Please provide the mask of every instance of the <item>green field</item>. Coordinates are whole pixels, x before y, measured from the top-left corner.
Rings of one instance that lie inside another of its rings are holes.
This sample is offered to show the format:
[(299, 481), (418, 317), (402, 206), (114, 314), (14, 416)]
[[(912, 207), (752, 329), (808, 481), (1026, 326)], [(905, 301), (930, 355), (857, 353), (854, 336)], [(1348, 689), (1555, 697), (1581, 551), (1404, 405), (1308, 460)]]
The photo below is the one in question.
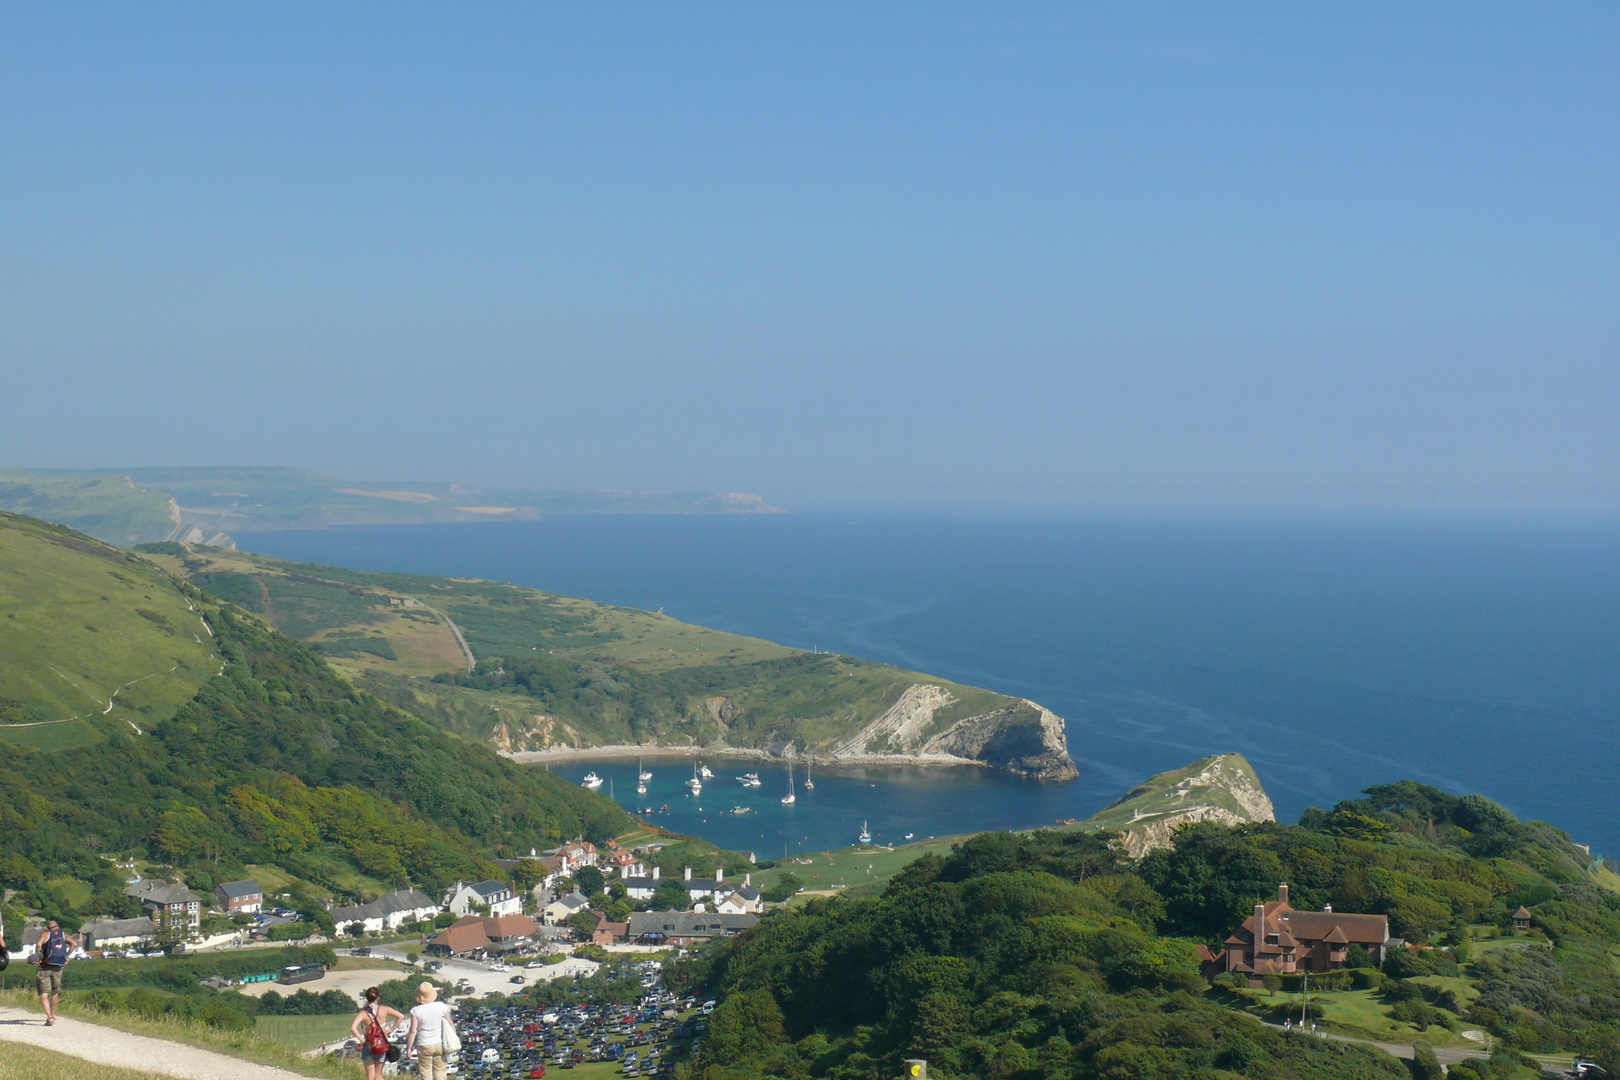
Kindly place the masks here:
[(165, 538), (178, 523), (170, 513), (170, 498), (165, 492), (140, 488), (123, 476), (53, 476), (14, 470), (0, 470), (0, 509), (48, 521), (68, 523), (80, 531), (120, 546)]
[(255, 1020), (255, 1033), (296, 1051), (308, 1050), (347, 1036), (354, 1014), (330, 1016), (261, 1016)]
[(0, 717), (0, 739), (42, 750), (57, 750), (101, 740), (98, 724), (111, 722), (141, 731), (170, 716), (221, 668), (210, 631), (167, 577), (145, 561), (40, 522), (3, 513), (0, 531)]
[(948, 836), (891, 848), (872, 846), (854, 847), (805, 855), (796, 855), (772, 868), (754, 873), (754, 883), (763, 889), (775, 886), (783, 872), (791, 873), (800, 880), (804, 889), (811, 893), (835, 889), (855, 896), (879, 887), (907, 864), (926, 853), (945, 855), (954, 843), (961, 841), (966, 836)]

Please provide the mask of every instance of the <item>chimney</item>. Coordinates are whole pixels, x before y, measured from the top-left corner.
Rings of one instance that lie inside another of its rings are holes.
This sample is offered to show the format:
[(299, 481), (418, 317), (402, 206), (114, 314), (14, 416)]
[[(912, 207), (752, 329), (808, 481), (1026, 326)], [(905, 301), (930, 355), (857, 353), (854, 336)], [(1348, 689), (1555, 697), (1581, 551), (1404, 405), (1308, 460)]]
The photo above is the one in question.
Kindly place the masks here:
[(1324, 913), (1332, 913), (1332, 907), (1330, 903), (1324, 905)]
[(652, 877), (654, 881), (659, 880), (660, 876), (660, 867), (655, 865), (652, 870)]
[(684, 880), (690, 881), (692, 877), (692, 870), (689, 866), (684, 868)]
[(1263, 944), (1265, 933), (1265, 923), (1264, 906), (1263, 902), (1257, 902), (1254, 909), (1254, 939), (1256, 944)]
[(1278, 898), (1280, 905), (1288, 906), (1288, 887), (1286, 882), (1279, 885), (1278, 894)]
[(744, 882), (745, 886), (751, 885), (751, 873), (745, 873), (744, 878)]

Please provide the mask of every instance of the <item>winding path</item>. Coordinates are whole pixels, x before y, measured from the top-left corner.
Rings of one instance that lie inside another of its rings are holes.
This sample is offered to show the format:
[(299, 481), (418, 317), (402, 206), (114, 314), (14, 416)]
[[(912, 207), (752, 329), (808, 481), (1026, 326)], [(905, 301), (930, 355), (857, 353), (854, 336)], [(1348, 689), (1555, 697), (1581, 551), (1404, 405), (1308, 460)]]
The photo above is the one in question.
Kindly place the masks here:
[(45, 1028), (42, 1014), (9, 1007), (0, 1007), (0, 1042), (22, 1042), (100, 1064), (140, 1070), (190, 1080), (307, 1080), (299, 1074), (163, 1039), (132, 1034), (59, 1015), (54, 1027)]

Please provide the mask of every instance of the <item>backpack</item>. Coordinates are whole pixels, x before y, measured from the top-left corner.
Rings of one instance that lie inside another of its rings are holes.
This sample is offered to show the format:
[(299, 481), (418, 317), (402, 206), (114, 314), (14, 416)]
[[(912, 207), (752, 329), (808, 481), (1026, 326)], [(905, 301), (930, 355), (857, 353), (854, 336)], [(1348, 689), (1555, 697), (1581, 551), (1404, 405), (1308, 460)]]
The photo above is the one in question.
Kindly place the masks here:
[(69, 950), (64, 934), (59, 930), (49, 932), (45, 952), (45, 963), (55, 967), (65, 966), (69, 958)]
[(390, 1043), (385, 1032), (381, 1026), (374, 1009), (368, 1009), (372, 1019), (367, 1038), (367, 1047), (373, 1055), (381, 1057), (386, 1055), (390, 1048)]

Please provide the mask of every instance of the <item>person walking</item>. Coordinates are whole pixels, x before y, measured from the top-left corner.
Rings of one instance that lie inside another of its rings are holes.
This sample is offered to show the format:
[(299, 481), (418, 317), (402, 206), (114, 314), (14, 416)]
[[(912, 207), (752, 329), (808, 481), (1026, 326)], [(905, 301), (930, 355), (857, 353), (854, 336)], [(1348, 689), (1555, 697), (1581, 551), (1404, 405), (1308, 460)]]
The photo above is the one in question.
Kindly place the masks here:
[(57, 1003), (62, 985), (62, 972), (72, 954), (78, 947), (78, 941), (63, 933), (56, 919), (51, 919), (36, 943), (35, 951), (37, 968), (36, 983), (42, 1006), (46, 1015), (45, 1026), (54, 1026)]
[(381, 1080), (387, 1052), (385, 1047), (382, 1053), (374, 1052), (371, 1043), (371, 1032), (374, 1027), (382, 1032), (385, 1039), (404, 1018), (403, 1014), (388, 1006), (379, 1003), (379, 989), (375, 986), (365, 989), (365, 1004), (351, 1022), (351, 1032), (359, 1042), (365, 1080)]
[(432, 983), (424, 981), (418, 985), (416, 996), (417, 1004), (411, 1011), (411, 1023), (407, 1039), (407, 1055), (414, 1046), (418, 1055), (418, 1071), (422, 1080), (447, 1080), (447, 1057), (444, 1047), (444, 1034), (446, 1029), (454, 1031), (449, 1006), (437, 1000), (437, 989)]

